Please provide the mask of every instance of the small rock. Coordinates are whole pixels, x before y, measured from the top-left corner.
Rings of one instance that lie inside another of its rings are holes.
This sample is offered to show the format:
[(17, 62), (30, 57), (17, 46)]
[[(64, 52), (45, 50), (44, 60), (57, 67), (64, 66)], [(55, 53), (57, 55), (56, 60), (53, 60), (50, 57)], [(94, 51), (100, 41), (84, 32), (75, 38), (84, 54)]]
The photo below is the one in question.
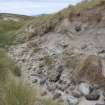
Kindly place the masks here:
[(44, 85), (46, 82), (47, 78), (44, 78), (40, 80), (40, 85)]
[(81, 31), (81, 26), (77, 25), (79, 26), (75, 26), (75, 29), (77, 32)]
[(41, 96), (44, 96), (48, 94), (46, 93), (48, 92), (44, 91), (42, 93), (41, 91)]
[(81, 49), (86, 49), (87, 48), (87, 44), (83, 44), (85, 45), (81, 46)]
[(55, 93), (53, 97), (53, 100), (57, 99), (61, 97), (61, 93)]
[(73, 96), (69, 96), (67, 102), (68, 100), (68, 104), (71, 105), (77, 105), (79, 103), (79, 99)]
[(85, 96), (89, 94), (91, 91), (91, 86), (89, 84), (85, 83), (81, 83), (79, 86), (79, 90), (81, 93), (82, 94)]
[(104, 90), (103, 95), (105, 98), (105, 92)]
[(98, 52), (100, 54), (101, 53), (105, 53), (105, 49), (103, 49)]
[(52, 83), (47, 81), (46, 84), (48, 90), (51, 91), (55, 91), (56, 89), (56, 84)]
[(72, 95), (77, 98), (80, 98), (82, 95), (79, 91), (75, 90), (72, 92)]
[(93, 91), (92, 93), (84, 97), (87, 98), (85, 99), (92, 101), (90, 100), (94, 101), (92, 100), (98, 100), (100, 98), (100, 94), (96, 91)]
[(33, 82), (32, 80), (32, 83), (37, 83), (39, 81), (36, 79), (35, 78)]
[(48, 78), (50, 82), (55, 82), (59, 81), (60, 78), (64, 68), (62, 67), (64, 66), (59, 66), (57, 69), (48, 71)]

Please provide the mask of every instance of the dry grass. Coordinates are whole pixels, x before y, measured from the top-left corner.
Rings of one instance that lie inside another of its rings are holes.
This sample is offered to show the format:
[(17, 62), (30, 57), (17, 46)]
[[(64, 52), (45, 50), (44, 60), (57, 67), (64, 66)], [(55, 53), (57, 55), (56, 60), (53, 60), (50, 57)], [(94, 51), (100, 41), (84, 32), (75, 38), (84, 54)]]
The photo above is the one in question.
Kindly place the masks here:
[(36, 94), (34, 90), (30, 87), (29, 88), (29, 84), (28, 86), (23, 83), (18, 81), (19, 82), (12, 80), (10, 80), (6, 85), (4, 91), (4, 95), (3, 93), (4, 96), (3, 101), (5, 104), (3, 105), (34, 105), (36, 98)]
[(105, 78), (102, 73), (102, 65), (101, 58), (97, 56), (93, 55), (89, 55), (89, 56), (80, 62), (76, 69), (77, 70), (74, 70), (73, 76), (74, 80), (80, 82), (78, 81), (83, 81), (87, 80), (92, 83), (95, 83), (105, 88)]

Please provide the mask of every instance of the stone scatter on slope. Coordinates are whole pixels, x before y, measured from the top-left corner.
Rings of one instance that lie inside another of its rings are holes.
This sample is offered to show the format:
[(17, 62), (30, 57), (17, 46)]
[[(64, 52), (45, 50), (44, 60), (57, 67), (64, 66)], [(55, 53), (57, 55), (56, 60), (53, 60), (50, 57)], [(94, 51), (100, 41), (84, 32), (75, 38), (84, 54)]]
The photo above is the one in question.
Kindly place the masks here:
[[(41, 36), (28, 41), (22, 44), (20, 44), (12, 46), (9, 50), (9, 54), (20, 67), (22, 71), (22, 79), (28, 82), (33, 86), (37, 86), (43, 90), (44, 88), (43, 96), (47, 97), (48, 96), (55, 100), (56, 99), (61, 99), (68, 105), (95, 105), (100, 104), (104, 105), (105, 104), (104, 99), (105, 97), (102, 95), (103, 91), (100, 86), (97, 90), (91, 83), (87, 83), (90, 81), (80, 81), (77, 83), (73, 80), (72, 79), (72, 74), (75, 70), (78, 65), (86, 56), (92, 55), (99, 56), (103, 61), (103, 63), (102, 68), (104, 64), (105, 66), (105, 52), (104, 54), (105, 46), (105, 32), (104, 27), (100, 29), (94, 26), (94, 28), (91, 28), (91, 26), (87, 26), (87, 30), (83, 30), (77, 29), (81, 31), (78, 31), (78, 32), (73, 29), (75, 23), (76, 25), (76, 20), (73, 24), (73, 22), (70, 23), (67, 19), (63, 21), (62, 20), (61, 24), (56, 27), (55, 32), (50, 32)], [(64, 30), (66, 26), (67, 32), (64, 31)], [(89, 70), (94, 69), (90, 66)], [(105, 72), (104, 71), (105, 67), (103, 70), (103, 74)], [(98, 68), (97, 64), (95, 67)], [(92, 64), (90, 65), (96, 65), (94, 64), (90, 63)], [(85, 27), (84, 25), (83, 23), (83, 27)], [(96, 33), (99, 32), (101, 33)]]

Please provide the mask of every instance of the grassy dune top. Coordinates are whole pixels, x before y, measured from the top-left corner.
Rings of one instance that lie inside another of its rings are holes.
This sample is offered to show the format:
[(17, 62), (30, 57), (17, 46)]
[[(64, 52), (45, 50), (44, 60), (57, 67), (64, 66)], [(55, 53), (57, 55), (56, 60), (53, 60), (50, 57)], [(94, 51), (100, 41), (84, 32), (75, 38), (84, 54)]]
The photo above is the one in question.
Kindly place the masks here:
[[(7, 47), (7, 46), (12, 44), (13, 41), (17, 40), (19, 42), (23, 42), (27, 40), (29, 40), (33, 37), (37, 35), (43, 35), (43, 34), (53, 30), (58, 23), (59, 25), (60, 21), (61, 21), (65, 18), (69, 18), (74, 14), (78, 13), (83, 10), (94, 8), (98, 6), (103, 5), (105, 4), (105, 1), (103, 0), (92, 0), (88, 2), (83, 2), (78, 4), (75, 6), (70, 6), (57, 13), (53, 14), (46, 15), (42, 15), (33, 17), (26, 16), (22, 16), (10, 14), (0, 14), (0, 47)], [(10, 18), (12, 18), (16, 20), (16, 19), (19, 21), (14, 21)], [(29, 30), (31, 26), (32, 31), (30, 33)], [(6, 20), (2, 18), (6, 18), (6, 17), (10, 19)], [(27, 29), (28, 31), (25, 30)]]

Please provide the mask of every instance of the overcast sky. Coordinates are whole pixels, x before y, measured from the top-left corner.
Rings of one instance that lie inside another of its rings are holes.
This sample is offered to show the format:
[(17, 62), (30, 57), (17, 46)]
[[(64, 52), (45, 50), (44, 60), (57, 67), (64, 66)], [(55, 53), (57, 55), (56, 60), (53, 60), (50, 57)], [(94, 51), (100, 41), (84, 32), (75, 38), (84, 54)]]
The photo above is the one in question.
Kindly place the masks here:
[(40, 14), (51, 13), (56, 12), (64, 8), (65, 7), (66, 7), (70, 4), (75, 4), (81, 1), (82, 0), (0, 0), (0, 13), (12, 13), (16, 14), (31, 15), (36, 15)]

